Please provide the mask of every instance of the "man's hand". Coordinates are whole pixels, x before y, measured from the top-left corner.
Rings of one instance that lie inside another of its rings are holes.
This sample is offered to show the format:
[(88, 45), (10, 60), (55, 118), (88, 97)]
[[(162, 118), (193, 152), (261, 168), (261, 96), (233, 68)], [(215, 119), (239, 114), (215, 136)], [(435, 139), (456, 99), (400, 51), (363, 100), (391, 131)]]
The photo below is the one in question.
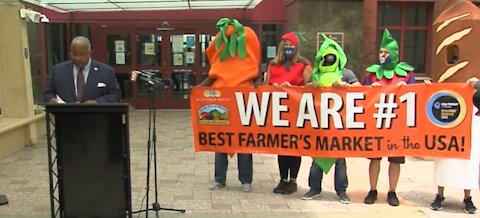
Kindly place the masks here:
[(291, 87), (292, 86), (288, 81), (283, 83), (282, 82), (281, 87)]
[(95, 100), (88, 100), (83, 103), (87, 104), (95, 104), (98, 102)]
[(306, 84), (305, 85), (306, 88), (318, 88), (319, 87), (317, 83), (312, 81), (313, 82), (309, 82)]
[(473, 86), (471, 87), (475, 86), (476, 83), (480, 81), (477, 77), (472, 77), (468, 79), (465, 84), (467, 86)]
[(375, 82), (370, 85), (373, 87), (378, 87), (382, 86), (381, 83), (377, 82)]
[(429, 85), (431, 85), (433, 83), (429, 80), (424, 80), (424, 84)]
[(397, 87), (401, 87), (402, 86), (407, 85), (407, 83), (403, 81), (401, 81), (397, 83)]
[(58, 100), (56, 98), (52, 98), (49, 102), (49, 103), (53, 103), (54, 104), (58, 103)]
[(336, 88), (345, 87), (349, 87), (349, 84), (347, 82), (339, 81), (334, 81), (332, 85), (332, 87)]
[(132, 81), (136, 81), (137, 79), (138, 74), (142, 73), (138, 71), (132, 71), (130, 76), (130, 80)]

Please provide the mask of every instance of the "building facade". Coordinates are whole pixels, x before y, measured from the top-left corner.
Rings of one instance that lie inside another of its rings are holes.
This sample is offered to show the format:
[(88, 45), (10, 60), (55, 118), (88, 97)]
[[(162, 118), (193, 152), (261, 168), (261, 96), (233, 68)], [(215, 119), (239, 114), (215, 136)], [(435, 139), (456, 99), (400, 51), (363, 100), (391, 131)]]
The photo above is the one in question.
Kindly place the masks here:
[(90, 12), (60, 13), (44, 8), (37, 9), (49, 18), (50, 23), (40, 25), (40, 32), (45, 42), (43, 46), (47, 55), (43, 58), (42, 77), (45, 82), (48, 77), (48, 73), (52, 66), (69, 58), (68, 52), (71, 39), (76, 36), (83, 35), (91, 39), (93, 53), (92, 57), (113, 67), (115, 71), (122, 90), (122, 101), (128, 103), (137, 108), (147, 108), (150, 93), (142, 82), (129, 82), (130, 71), (139, 70), (152, 72), (159, 78), (172, 82), (168, 90), (155, 90), (155, 107), (165, 109), (183, 109), (189, 108), (189, 88), (201, 82), (207, 75), (209, 68), (209, 64), (205, 54), (205, 50), (217, 31), (215, 22), (222, 17), (235, 18), (245, 25), (254, 28), (262, 45), (264, 67), (272, 53), (267, 54), (268, 47), (276, 46), (277, 42), (281, 35), (285, 21), (285, 9), (284, 0), (263, 0), (254, 9), (213, 9), (191, 10), (166, 10), (150, 11)]
[[(365, 73), (364, 69), (369, 65), (377, 62), (379, 41), (384, 28), (388, 28), (399, 44), (400, 50), (400, 59), (416, 67), (415, 74), (420, 80), (431, 75), (432, 39), (432, 24), (438, 14), (439, 14), (457, 0), (286, 0), (286, 29), (304, 32), (308, 39), (302, 50), (307, 57), (313, 58), (316, 52), (319, 32), (333, 33), (333, 37), (342, 36), (342, 42), (348, 58), (347, 67), (352, 69), (360, 78)], [(480, 1), (472, 0), (479, 7)]]
[[(376, 62), (380, 35), (385, 28), (389, 29), (400, 45), (400, 59), (414, 66), (416, 77), (422, 79), (431, 75), (432, 39), (432, 24), (436, 16), (457, 0), (263, 0), (254, 9), (212, 9), (190, 10), (134, 11), (111, 12), (99, 11), (61, 13), (34, 5), (27, 5), (48, 16), (50, 22), (38, 25), (28, 24), (31, 52), (33, 88), (35, 102), (41, 102), (41, 90), (47, 80), (49, 71), (54, 64), (68, 59), (69, 43), (73, 37), (80, 35), (89, 37), (92, 42), (93, 58), (108, 64), (115, 69), (122, 91), (122, 101), (127, 102), (137, 108), (147, 108), (149, 92), (141, 83), (128, 81), (131, 70), (145, 70), (153, 72), (160, 78), (173, 81), (169, 89), (156, 92), (156, 108), (180, 109), (189, 108), (188, 89), (202, 81), (208, 73), (209, 65), (205, 55), (205, 49), (216, 32), (215, 23), (221, 17), (236, 18), (256, 31), (262, 46), (262, 64), (260, 68), (265, 72), (267, 63), (274, 55), (280, 35), (288, 31), (302, 32), (307, 41), (300, 41), (302, 54), (310, 60), (314, 59), (319, 43), (319, 33), (326, 33), (341, 43), (348, 56), (347, 67), (353, 70), (359, 78), (363, 77), (365, 67)], [(475, 4), (480, 5), (480, 0), (472, 0)]]

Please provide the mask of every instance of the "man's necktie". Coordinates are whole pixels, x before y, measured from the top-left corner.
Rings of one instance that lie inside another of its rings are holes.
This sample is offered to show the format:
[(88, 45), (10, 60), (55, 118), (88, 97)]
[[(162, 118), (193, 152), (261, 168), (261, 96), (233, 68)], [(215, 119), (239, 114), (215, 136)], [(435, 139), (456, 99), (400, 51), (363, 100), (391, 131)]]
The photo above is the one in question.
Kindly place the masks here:
[(80, 100), (81, 96), (82, 95), (85, 81), (84, 82), (83, 68), (79, 69), (78, 68), (77, 79), (77, 100)]

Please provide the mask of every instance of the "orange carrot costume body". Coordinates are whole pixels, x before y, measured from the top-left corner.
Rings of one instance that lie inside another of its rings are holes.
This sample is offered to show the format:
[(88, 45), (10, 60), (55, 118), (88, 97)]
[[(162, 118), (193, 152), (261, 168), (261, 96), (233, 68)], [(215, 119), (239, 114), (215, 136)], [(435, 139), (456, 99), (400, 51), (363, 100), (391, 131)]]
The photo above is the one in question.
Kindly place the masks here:
[[(243, 27), (236, 19), (221, 18), (217, 23), (219, 30), (214, 39), (206, 50), (207, 56), (211, 66), (209, 73), (209, 78), (214, 81), (210, 85), (215, 88), (226, 87), (248, 87), (253, 85), (253, 81), (258, 77), (260, 60), (260, 48), (258, 38), (253, 30), (247, 27)], [(253, 174), (253, 167), (252, 154), (242, 154), (237, 154), (238, 178), (242, 185), (242, 189), (245, 193), (251, 191), (251, 186)], [(225, 187), (228, 165), (228, 159), (227, 154), (217, 152), (215, 155), (215, 172), (214, 183), (209, 189), (214, 190)], [(232, 156), (235, 154), (228, 154)]]
[[(212, 87), (239, 87), (252, 86), (252, 83), (258, 76), (260, 60), (261, 56), (258, 38), (254, 31), (248, 27), (241, 27), (244, 31), (243, 37), (236, 26), (227, 22), (224, 27), (225, 29), (225, 38), (221, 31), (215, 35), (215, 39), (211, 42), (206, 51), (211, 67), (209, 73), (209, 77), (214, 80)], [(216, 46), (218, 40), (226, 40), (230, 43), (227, 48), (230, 52), (228, 56), (223, 61), (221, 57), (226, 43), (222, 41), (219, 47)], [(245, 54), (241, 54), (240, 47), (237, 47), (237, 41), (239, 46), (242, 40), (245, 42)], [(233, 46), (240, 50), (237, 52), (233, 51)], [(231, 44), (235, 42), (235, 46)]]

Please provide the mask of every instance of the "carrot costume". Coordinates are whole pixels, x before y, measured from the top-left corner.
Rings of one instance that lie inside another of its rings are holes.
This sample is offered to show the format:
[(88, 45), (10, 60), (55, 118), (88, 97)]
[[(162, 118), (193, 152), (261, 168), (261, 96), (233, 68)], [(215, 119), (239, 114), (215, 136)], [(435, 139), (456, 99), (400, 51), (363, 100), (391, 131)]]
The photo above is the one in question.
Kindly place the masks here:
[(260, 51), (260, 46), (257, 35), (255, 33), (251, 28), (242, 26), (236, 19), (221, 18), (216, 24), (219, 30), (214, 39), (207, 48), (206, 53), (211, 66), (209, 73), (209, 77), (214, 80), (212, 87), (240, 87), (251, 86), (253, 82), (258, 76), (260, 60), (261, 56)]
[[(260, 60), (260, 47), (258, 39), (255, 33), (251, 28), (242, 26), (236, 19), (221, 18), (216, 24), (219, 30), (215, 37), (206, 50), (207, 56), (211, 66), (209, 72), (209, 80), (211, 80), (211, 87), (219, 88), (222, 87), (249, 87), (253, 85), (254, 80), (258, 77)], [(238, 177), (242, 185), (242, 191), (247, 192), (251, 191), (251, 186), (253, 174), (253, 167), (252, 154), (247, 154), (237, 153)], [(215, 155), (215, 171), (214, 182), (210, 189), (211, 191), (225, 187), (228, 165), (228, 159), (227, 154), (217, 152)], [(228, 155), (233, 156), (233, 154)]]

